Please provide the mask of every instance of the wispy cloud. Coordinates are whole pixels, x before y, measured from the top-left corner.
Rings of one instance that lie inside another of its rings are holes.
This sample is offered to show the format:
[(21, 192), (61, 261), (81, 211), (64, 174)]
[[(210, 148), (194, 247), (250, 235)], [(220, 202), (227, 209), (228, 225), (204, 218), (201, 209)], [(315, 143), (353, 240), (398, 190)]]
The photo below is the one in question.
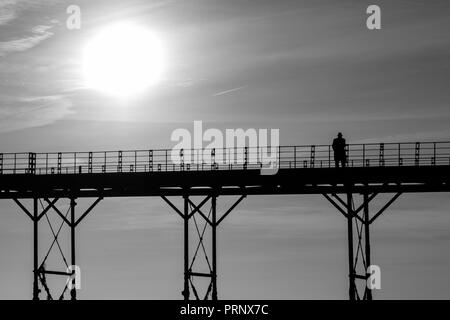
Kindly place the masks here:
[(16, 18), (16, 14), (14, 10), (11, 9), (6, 7), (2, 7), (1, 3), (0, 6), (0, 26), (8, 24), (8, 23)]
[(223, 91), (213, 94), (213, 96), (219, 96), (227, 94), (241, 90), (247, 87), (246, 85), (244, 86), (242, 86), (227, 90)]
[(0, 42), (0, 56), (5, 56), (11, 53), (25, 51), (32, 48), (37, 45), (41, 42), (53, 36), (53, 32), (47, 31), (53, 27), (50, 26), (38, 25), (33, 27), (31, 31), (32, 35), (22, 38), (5, 41)]
[[(32, 8), (42, 8), (56, 4), (60, 0), (43, 0), (39, 1), (29, 0), (0, 0), (0, 26), (9, 27), (14, 27), (14, 38), (9, 39), (10, 33), (6, 30), (0, 34), (0, 58), (14, 52), (19, 52), (27, 50), (35, 46), (41, 42), (49, 38), (54, 34), (48, 30), (53, 26), (37, 25), (29, 30), (29, 26), (23, 23), (24, 19), (27, 21), (32, 21), (25, 17), (27, 11)], [(19, 29), (23, 33), (17, 33)], [(23, 36), (17, 36), (17, 34), (23, 34)], [(34, 17), (33, 13), (30, 17)], [(55, 24), (55, 22), (50, 23)], [(29, 34), (31, 30), (31, 35)]]
[(13, 20), (18, 17), (19, 13), (20, 12), (27, 9), (31, 7), (37, 7), (55, 4), (61, 0), (42, 0), (38, 1), (34, 0), (0, 0), (0, 25), (5, 24)]
[(18, 12), (23, 9), (33, 4), (33, 2), (29, 0), (1, 0), (0, 3), (0, 26), (8, 24), (18, 17)]
[(48, 96), (42, 96), (22, 97), (8, 101), (3, 100), (4, 105), (0, 110), (0, 132), (5, 132), (17, 130), (49, 124), (66, 116), (71, 113), (72, 101), (63, 95), (50, 95)]

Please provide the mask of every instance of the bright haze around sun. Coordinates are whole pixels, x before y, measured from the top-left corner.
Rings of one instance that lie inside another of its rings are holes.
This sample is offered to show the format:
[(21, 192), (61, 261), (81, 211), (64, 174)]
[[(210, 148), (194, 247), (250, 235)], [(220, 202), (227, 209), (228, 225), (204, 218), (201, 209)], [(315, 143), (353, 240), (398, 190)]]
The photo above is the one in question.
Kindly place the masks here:
[(85, 86), (90, 89), (97, 90), (105, 94), (125, 98), (137, 95), (147, 90), (158, 83), (164, 70), (164, 54), (161, 42), (157, 35), (149, 28), (130, 22), (121, 22), (100, 28), (86, 44), (83, 51), (83, 74)]

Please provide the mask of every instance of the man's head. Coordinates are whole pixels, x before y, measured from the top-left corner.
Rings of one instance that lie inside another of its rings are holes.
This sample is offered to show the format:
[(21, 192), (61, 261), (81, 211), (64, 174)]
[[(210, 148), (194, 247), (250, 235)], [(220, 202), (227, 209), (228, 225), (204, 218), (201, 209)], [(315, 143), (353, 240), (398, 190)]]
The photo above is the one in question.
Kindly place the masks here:
[(343, 136), (341, 132), (339, 132), (338, 135), (339, 138), (343, 138), (341, 137)]

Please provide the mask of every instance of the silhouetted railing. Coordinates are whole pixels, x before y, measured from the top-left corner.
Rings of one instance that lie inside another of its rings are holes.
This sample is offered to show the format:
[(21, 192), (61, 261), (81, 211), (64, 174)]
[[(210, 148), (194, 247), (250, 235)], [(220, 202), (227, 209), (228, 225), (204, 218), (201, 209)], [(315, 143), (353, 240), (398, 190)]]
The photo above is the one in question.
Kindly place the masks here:
[[(97, 173), (144, 172), (226, 170), (256, 170), (275, 162), (280, 169), (325, 168), (335, 166), (332, 147), (328, 145), (311, 145), (309, 146), (252, 147), (205, 149), (187, 149), (175, 150), (169, 149), (86, 152), (34, 153), (0, 153), (0, 174), (74, 174)], [(415, 142), (413, 143), (388, 143), (350, 144), (346, 146), (347, 167), (418, 166), (450, 166), (450, 142)]]

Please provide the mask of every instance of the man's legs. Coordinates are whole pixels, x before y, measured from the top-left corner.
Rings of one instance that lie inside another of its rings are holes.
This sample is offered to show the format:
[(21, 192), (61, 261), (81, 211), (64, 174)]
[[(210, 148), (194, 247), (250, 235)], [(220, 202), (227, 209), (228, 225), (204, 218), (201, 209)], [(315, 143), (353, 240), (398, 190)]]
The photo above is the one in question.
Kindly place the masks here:
[(334, 157), (335, 163), (335, 167), (338, 168), (340, 163), (342, 168), (346, 167), (346, 159), (345, 155), (343, 156), (336, 156)]

